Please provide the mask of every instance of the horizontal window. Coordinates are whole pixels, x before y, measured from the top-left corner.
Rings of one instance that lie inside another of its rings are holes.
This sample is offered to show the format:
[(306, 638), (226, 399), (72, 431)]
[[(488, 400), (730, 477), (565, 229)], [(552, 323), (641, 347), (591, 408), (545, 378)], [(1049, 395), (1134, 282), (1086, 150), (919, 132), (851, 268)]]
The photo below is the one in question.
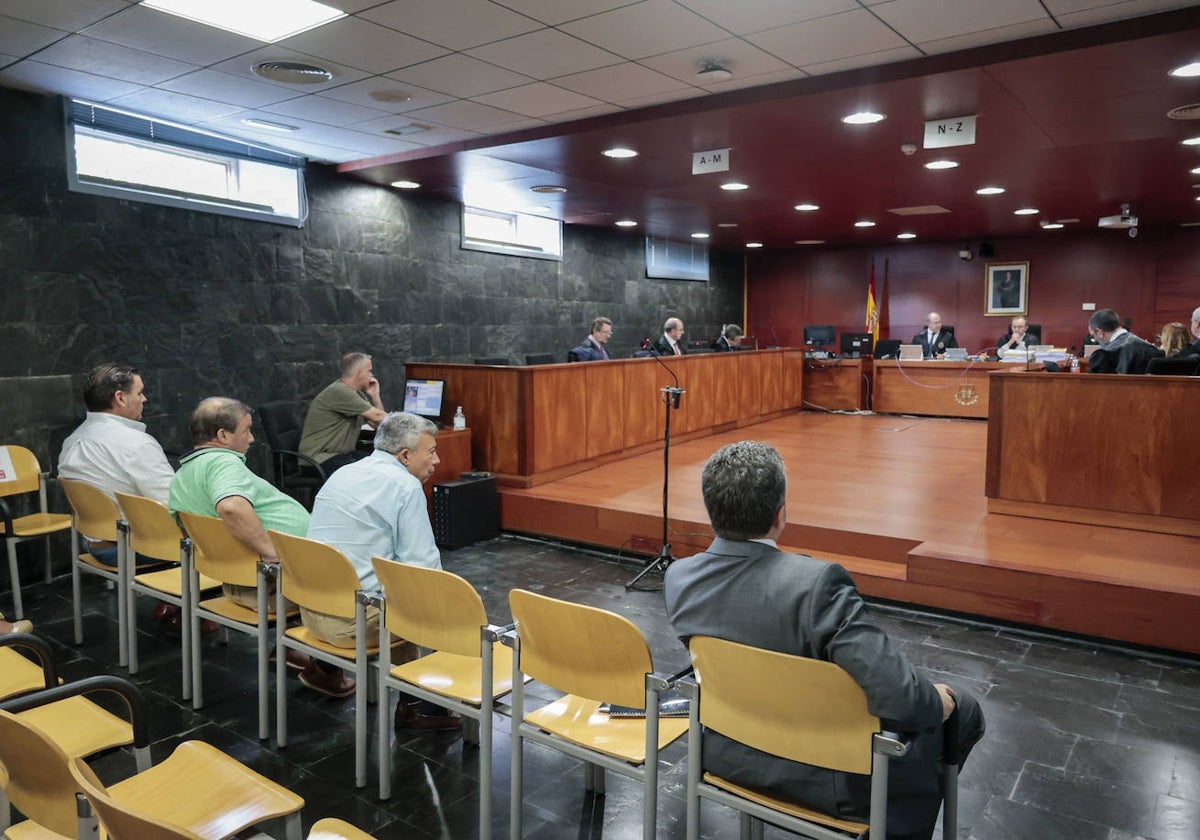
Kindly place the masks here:
[(462, 217), (462, 248), (467, 249), (552, 260), (562, 260), (562, 223), (557, 220), (522, 213), (493, 211), (464, 205)]

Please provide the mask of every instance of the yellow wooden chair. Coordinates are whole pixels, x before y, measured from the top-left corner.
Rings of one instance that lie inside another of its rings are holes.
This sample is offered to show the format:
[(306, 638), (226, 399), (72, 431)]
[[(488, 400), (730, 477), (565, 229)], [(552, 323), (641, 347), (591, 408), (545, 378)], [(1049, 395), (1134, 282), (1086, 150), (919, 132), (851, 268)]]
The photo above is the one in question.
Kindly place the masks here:
[[(74, 641), (78, 645), (83, 643), (81, 574), (93, 574), (109, 582), (117, 593), (118, 615), (118, 665), (125, 667), (128, 661), (127, 628), (126, 613), (128, 601), (123, 579), (124, 546), (120, 544), (118, 529), (121, 512), (117, 504), (98, 487), (82, 481), (59, 478), (60, 483), (72, 509), (71, 541), (72, 563), (72, 588), (74, 611)], [(98, 559), (80, 545), (83, 537), (118, 543), (118, 556), (116, 564), (110, 565)]]
[[(658, 752), (687, 732), (687, 719), (659, 718), (659, 694), (670, 686), (669, 680), (654, 673), (650, 650), (641, 631), (630, 620), (605, 610), (554, 599), (518, 589), (510, 592), (510, 605), (517, 630), (505, 636), (515, 646), (512, 703), (511, 839), (522, 837), (523, 742), (528, 740), (561, 750), (585, 761), (585, 789), (604, 793), (604, 770), (609, 769), (643, 782), (643, 838), (655, 837), (656, 827)], [(555, 701), (527, 715), (524, 709), (524, 675), (566, 694)], [(646, 709), (645, 718), (611, 717), (598, 708), (604, 703)]]
[[(188, 569), (189, 607), (185, 612), (185, 620), (190, 621), (193, 709), (201, 709), (203, 704), (202, 664), (200, 638), (200, 622), (208, 619), (224, 627), (254, 636), (257, 642), (257, 661), (259, 722), (259, 739), (269, 739), (269, 694), (268, 671), (270, 638), (269, 627), (274, 618), (268, 593), (277, 573), (277, 567), (263, 562), (233, 535), (220, 518), (181, 512), (178, 517), (190, 539), (190, 558), (184, 558)], [(257, 609), (253, 610), (239, 605), (223, 593), (203, 600), (199, 596), (202, 575), (224, 584), (255, 588), (257, 592)]]
[(512, 651), (499, 641), (510, 628), (490, 625), (481, 598), (469, 582), (449, 572), (410, 565), (375, 557), (372, 562), (385, 596), (381, 605), (380, 644), (390, 633), (433, 652), (390, 669), (380, 669), (379, 690), (378, 752), (381, 800), (391, 797), (391, 767), (389, 703), (383, 702), (390, 687), (458, 712), (467, 721), (475, 721), (480, 750), (480, 840), (488, 840), (491, 834), (492, 714), (496, 700), (512, 690)]
[[(22, 620), (24, 615), (17, 556), (17, 544), (37, 538), (43, 538), (45, 553), (45, 579), (48, 584), (52, 578), (49, 534), (67, 530), (72, 526), (70, 514), (49, 513), (47, 508), (46, 483), (47, 474), (42, 472), (36, 457), (28, 448), (16, 445), (0, 447), (6, 450), (14, 469), (15, 477), (0, 481), (0, 535), (6, 544), (14, 606), (12, 620)], [(36, 492), (38, 496), (38, 511), (22, 516), (14, 515), (7, 499)]]
[[(752, 647), (711, 637), (693, 636), (689, 643), (696, 674), (695, 682), (681, 681), (680, 687), (692, 696), (689, 724), (687, 806), (687, 838), (697, 840), (700, 836), (700, 801), (706, 798), (740, 811), (743, 829), (760, 838), (764, 821), (818, 840), (844, 840), (848, 837), (886, 837), (889, 759), (903, 757), (909, 744), (897, 735), (881, 731), (879, 719), (868, 712), (866, 695), (850, 675), (836, 664)], [(837, 771), (871, 776), (871, 803), (869, 823), (843, 819), (734, 784), (702, 770), (702, 727), (780, 758)], [(943, 837), (950, 840), (956, 836), (957, 767), (945, 766), (946, 805), (943, 816)]]
[(367, 702), (375, 696), (374, 686), (369, 679), (369, 663), (378, 657), (379, 647), (375, 638), (367, 638), (364, 602), (357, 597), (361, 582), (352, 564), (341, 551), (325, 543), (270, 530), (268, 534), (280, 560), (280, 583), (276, 593), (276, 613), (284, 609), (286, 600), (306, 609), (356, 621), (356, 648), (337, 647), (318, 638), (302, 624), (290, 627), (281, 622), (276, 629), (276, 723), (278, 747), (287, 746), (287, 711), (286, 650), (293, 649), (339, 667), (353, 668), (355, 675), (355, 759), (357, 787), (365, 787), (367, 782)]
[[(55, 686), (60, 682), (51, 649), (44, 640), (31, 634), (10, 633), (0, 636), (0, 700)], [(37, 662), (17, 652), (24, 649), (37, 658)]]
[[(132, 566), (126, 578), (128, 630), (127, 628), (129, 674), (137, 674), (140, 668), (138, 649), (136, 597), (140, 594), (178, 606), (182, 610), (181, 627), (182, 699), (192, 698), (191, 641), (192, 626), (189, 620), (185, 594), (188, 578), (183, 565), (187, 550), (186, 537), (164, 504), (143, 496), (118, 492), (116, 496), (124, 516), (125, 526), (123, 533), (127, 556), (141, 556), (166, 564), (166, 568), (138, 572)], [(200, 574), (197, 582), (201, 593), (218, 589), (221, 582)]]

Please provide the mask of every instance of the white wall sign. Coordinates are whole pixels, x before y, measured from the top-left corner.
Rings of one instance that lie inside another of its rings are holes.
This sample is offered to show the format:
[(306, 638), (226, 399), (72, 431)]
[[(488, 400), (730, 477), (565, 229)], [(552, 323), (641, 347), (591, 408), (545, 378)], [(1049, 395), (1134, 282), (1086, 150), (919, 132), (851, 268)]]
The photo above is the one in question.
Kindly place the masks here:
[(944, 119), (925, 122), (924, 139), (924, 148), (928, 149), (950, 147), (976, 144), (976, 115)]
[(0, 482), (8, 482), (17, 480), (17, 475), (7, 446), (0, 446)]
[(728, 171), (730, 162), (730, 148), (693, 153), (692, 171), (693, 175)]

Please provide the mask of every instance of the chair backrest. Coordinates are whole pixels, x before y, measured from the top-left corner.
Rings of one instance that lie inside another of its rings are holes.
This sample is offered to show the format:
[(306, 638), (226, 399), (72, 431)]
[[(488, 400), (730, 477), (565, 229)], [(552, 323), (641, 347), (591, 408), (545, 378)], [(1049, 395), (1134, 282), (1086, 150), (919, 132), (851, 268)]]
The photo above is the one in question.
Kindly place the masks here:
[(700, 723), (731, 739), (785, 759), (849, 773), (870, 774), (872, 767), (872, 736), (880, 730), (879, 719), (869, 713), (865, 694), (848, 673), (834, 663), (765, 650), (711, 637), (693, 636), (688, 643), (700, 688)]
[(474, 359), (474, 365), (497, 366), (507, 366), (509, 362), (507, 357), (482, 357)]
[(349, 560), (340, 550), (326, 543), (269, 530), (268, 534), (278, 555), (282, 572), (281, 583), (283, 596), (300, 606), (326, 614), (351, 619), (355, 617), (355, 592), (362, 587), (357, 572)]
[(557, 361), (553, 354), (547, 353), (541, 353), (537, 354), (526, 354), (526, 365), (531, 366), (549, 364), (553, 364)]
[(641, 631), (626, 618), (598, 608), (562, 601), (515, 588), (510, 593), (510, 606), (520, 639), (520, 670), (538, 681), (570, 694), (636, 708), (645, 708), (645, 675), (654, 671), (650, 650)]
[(88, 765), (82, 759), (76, 758), (69, 761), (69, 769), (75, 782), (85, 795), (103, 826), (110, 840), (204, 840), (201, 836), (184, 829), (167, 824), (142, 813), (126, 804), (113, 799)]
[(1027, 335), (1030, 338), (1026, 341), (1026, 345), (1035, 344), (1044, 344), (1043, 338), (1042, 325), (1037, 323), (1031, 323), (1027, 322)]
[(121, 512), (116, 503), (99, 488), (86, 482), (62, 478), (58, 481), (62, 487), (74, 513), (75, 528), (79, 533), (96, 540), (117, 541), (117, 523), (121, 516)]
[(262, 404), (257, 409), (267, 443), (272, 450), (281, 450), (298, 451), (302, 428), (297, 418), (293, 402), (287, 401), (276, 401)]
[(257, 586), (257, 562), (259, 557), (236, 538), (220, 518), (179, 511), (178, 515), (183, 527), (195, 546), (194, 566), (200, 573), (224, 583), (250, 587)]
[(480, 657), (480, 627), (488, 623), (485, 607), (476, 590), (464, 579), (447, 571), (410, 565), (374, 556), (372, 563), (386, 597), (385, 624), (392, 633), (421, 647), (467, 656)]
[(1152, 375), (1166, 375), (1189, 376), (1196, 375), (1200, 370), (1200, 357), (1177, 357), (1173, 358), (1153, 358), (1148, 363), (1146, 373)]
[(4, 789), (11, 804), (36, 824), (67, 837), (75, 837), (78, 833), (75, 798), (78, 788), (68, 768), (68, 758), (64, 751), (41, 730), (23, 721), (18, 716), (0, 710), (0, 762), (7, 774)]
[(137, 553), (150, 558), (167, 562), (178, 562), (180, 558), (180, 541), (183, 535), (176, 520), (171, 516), (166, 506), (155, 500), (142, 496), (124, 493), (118, 491), (116, 495), (129, 528), (129, 545)]
[(581, 361), (579, 353), (573, 349), (567, 352), (567, 356), (566, 361), (569, 363), (575, 363)]
[(41, 483), (41, 470), (37, 459), (33, 452), (25, 447), (17, 445), (8, 445), (2, 448), (7, 450), (15, 472), (15, 478), (11, 480), (0, 481), (0, 497), (10, 496), (39, 490)]

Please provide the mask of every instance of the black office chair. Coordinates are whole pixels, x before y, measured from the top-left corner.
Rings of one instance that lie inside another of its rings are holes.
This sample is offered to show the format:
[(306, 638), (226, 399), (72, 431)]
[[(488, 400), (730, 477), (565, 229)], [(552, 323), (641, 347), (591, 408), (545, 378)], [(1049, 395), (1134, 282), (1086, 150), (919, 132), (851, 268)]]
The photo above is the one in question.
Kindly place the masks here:
[(1043, 338), (1042, 324), (1027, 323), (1027, 335), (1031, 337), (1026, 342), (1027, 345), (1040, 345), (1046, 343)]
[(506, 366), (510, 363), (507, 357), (482, 357), (474, 359), (474, 365), (497, 366)]
[(1191, 376), (1200, 375), (1200, 357), (1174, 357), (1170, 358), (1155, 358), (1150, 360), (1147, 367), (1146, 373), (1150, 375), (1162, 375)]
[(270, 451), (272, 466), (273, 483), (281, 490), (295, 497), (295, 492), (304, 492), (310, 502), (328, 477), (319, 463), (298, 451), (302, 430), (291, 401), (277, 401), (264, 404), (257, 408)]
[(528, 366), (551, 364), (557, 363), (557, 359), (551, 353), (542, 353), (538, 354), (527, 354), (525, 358)]
[(569, 363), (580, 362), (581, 360), (578, 353), (574, 350), (569, 350), (567, 353), (567, 362)]

